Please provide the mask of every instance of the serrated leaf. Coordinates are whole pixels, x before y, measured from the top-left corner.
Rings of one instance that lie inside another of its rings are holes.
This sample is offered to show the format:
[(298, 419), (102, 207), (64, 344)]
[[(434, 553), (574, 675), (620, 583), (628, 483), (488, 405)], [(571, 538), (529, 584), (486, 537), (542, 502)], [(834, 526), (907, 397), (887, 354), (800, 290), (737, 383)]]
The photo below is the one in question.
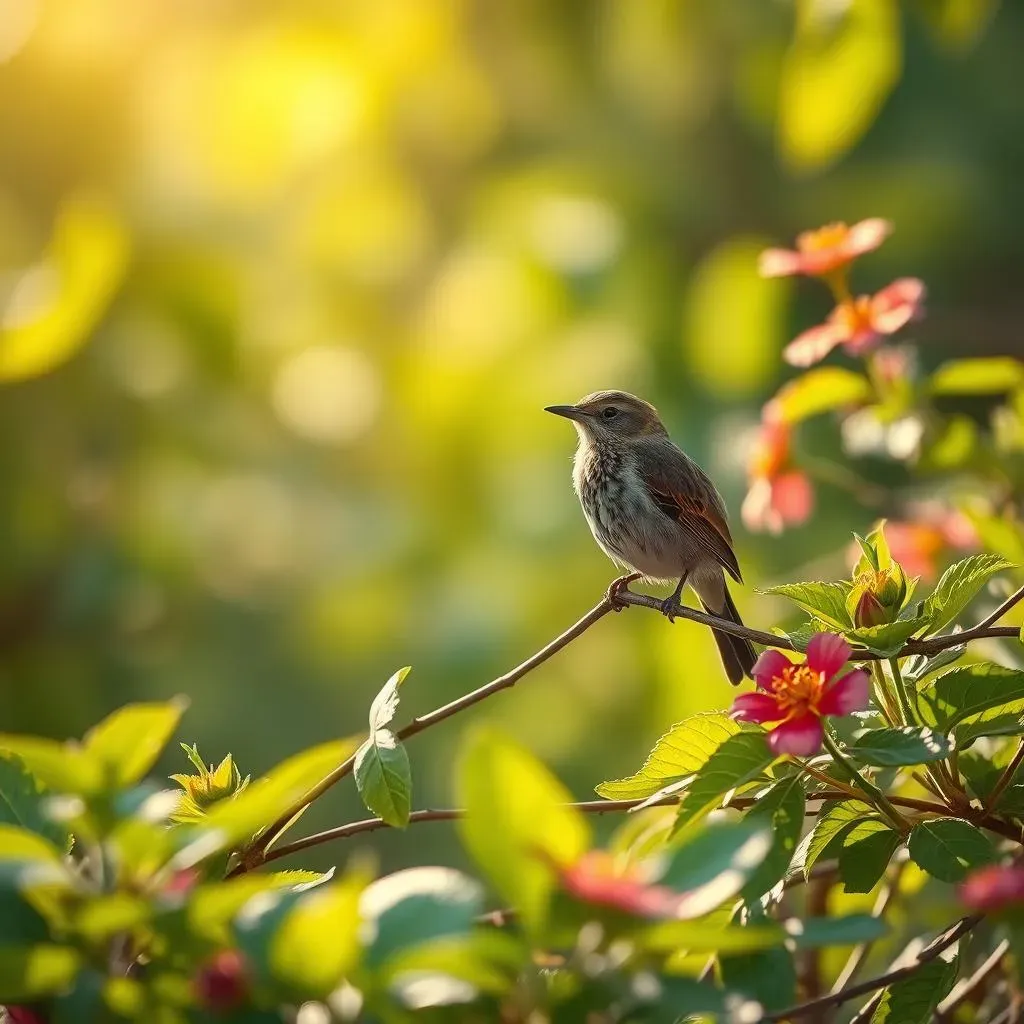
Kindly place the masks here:
[(756, 1001), (768, 1011), (777, 1011), (794, 1004), (796, 994), (796, 972), (792, 953), (783, 946), (747, 954), (720, 956), (719, 962), (722, 981), (726, 988)]
[(977, 827), (962, 819), (949, 817), (926, 820), (919, 823), (911, 831), (908, 843), (909, 855), (917, 865), (939, 880), (949, 882), (959, 882), (975, 867), (996, 861), (999, 857), (990, 839)]
[(828, 582), (813, 581), (804, 583), (786, 584), (768, 588), (763, 593), (782, 596), (790, 599), (811, 615), (833, 627), (845, 630), (852, 626), (846, 604), (851, 588), (850, 582)]
[(784, 927), (798, 949), (853, 945), (875, 941), (888, 932), (888, 925), (880, 918), (865, 914), (852, 914), (838, 917), (790, 918), (784, 922)]
[(669, 865), (659, 884), (683, 893), (685, 897), (677, 915), (683, 920), (704, 916), (738, 893), (763, 861), (772, 845), (769, 828), (758, 822), (712, 824), (698, 831), (671, 852)]
[(553, 864), (565, 866), (576, 861), (589, 846), (591, 829), (581, 813), (569, 805), (572, 795), (527, 749), (491, 730), (481, 729), (469, 734), (457, 764), (456, 789), (467, 814), (458, 824), (465, 847), (499, 893), (509, 904), (517, 907), (528, 932), (537, 933), (546, 921), (549, 899), (555, 883)]
[(906, 619), (900, 619), (890, 623), (885, 623), (870, 627), (863, 627), (848, 631), (846, 635), (852, 641), (883, 657), (890, 657), (897, 654), (903, 647), (909, 638), (926, 627), (929, 621), (927, 616)]
[(596, 787), (596, 793), (607, 799), (643, 799), (651, 796), (665, 786), (694, 774), (726, 739), (742, 731), (742, 726), (723, 713), (716, 712), (692, 716), (672, 726), (668, 732), (659, 738), (639, 772), (628, 778), (604, 782)]
[(997, 394), (1005, 393), (1024, 385), (1024, 364), (1011, 357), (983, 357), (950, 361), (939, 366), (928, 382), (928, 387), (932, 394), (941, 395), (951, 394), (966, 395)]
[(186, 699), (180, 697), (168, 702), (141, 703), (129, 704), (112, 713), (87, 733), (83, 740), (84, 752), (103, 766), (107, 785), (116, 788), (123, 788), (136, 782), (149, 771), (172, 736), (188, 703)]
[(743, 888), (744, 898), (748, 901), (755, 900), (775, 886), (787, 873), (803, 829), (806, 800), (801, 777), (795, 774), (776, 783), (761, 797), (747, 813), (745, 820), (753, 824), (764, 824), (770, 830), (771, 840), (770, 851), (758, 869)]
[(887, 824), (876, 819), (857, 822), (843, 837), (842, 845), (838, 853), (838, 870), (847, 893), (869, 893), (882, 877), (893, 855), (901, 843), (901, 835)]
[(957, 976), (957, 961), (955, 956), (948, 961), (938, 958), (924, 963), (907, 977), (885, 989), (878, 1005), (870, 1019), (870, 1024), (926, 1024), (933, 1020), (933, 1012), (938, 1004), (951, 990)]
[(990, 554), (975, 554), (952, 565), (943, 574), (933, 593), (924, 601), (924, 616), (929, 620), (928, 633), (937, 632), (959, 615), (994, 574), (1013, 567), (1010, 562), (998, 555)]
[(102, 765), (73, 742), (63, 743), (49, 739), (0, 733), (0, 751), (17, 756), (31, 773), (56, 794), (93, 795), (102, 789), (104, 782)]
[(823, 804), (817, 820), (808, 836), (801, 845), (802, 858), (805, 877), (809, 877), (814, 864), (827, 852), (837, 852), (843, 836), (857, 823), (872, 818), (878, 820), (877, 815), (873, 815), (870, 807), (859, 801), (829, 801)]
[(70, 986), (81, 965), (81, 956), (76, 950), (66, 947), (48, 944), (19, 947), (0, 946), (0, 1002), (7, 1004), (27, 1002), (60, 992)]
[(926, 727), (904, 727), (876, 729), (860, 734), (847, 751), (862, 764), (877, 767), (887, 767), (926, 764), (947, 757), (954, 748), (954, 743), (947, 736)]
[(399, 705), (399, 689), (412, 668), (408, 666), (400, 669), (393, 674), (381, 689), (372, 702), (369, 713), (369, 727), (371, 734), (386, 727), (393, 719)]
[(769, 750), (764, 732), (741, 732), (722, 743), (698, 772), (686, 792), (679, 807), (675, 827), (676, 832), (702, 817), (716, 805), (725, 794), (757, 778), (777, 757)]
[(966, 646), (961, 645), (943, 649), (931, 658), (916, 654), (906, 660), (903, 670), (904, 679), (917, 683), (949, 666), (963, 656)]
[(987, 663), (957, 668), (931, 679), (919, 692), (919, 702), (925, 722), (938, 731), (954, 735), (958, 748), (963, 749), (980, 736), (1013, 735), (1024, 731), (1024, 672)]
[(362, 894), (360, 908), (362, 920), (368, 923), (373, 939), (366, 952), (366, 964), (372, 969), (381, 967), (394, 957), (422, 944), (469, 933), (482, 906), (482, 886), (461, 872), (450, 868), (430, 866), (406, 869), (373, 882)]
[(410, 762), (405, 748), (389, 729), (379, 729), (371, 735), (357, 751), (354, 770), (355, 781), (360, 795), (369, 810), (393, 827), (406, 828), (411, 810), (411, 798), (412, 782)]
[(65, 829), (46, 815), (44, 806), (49, 796), (38, 781), (17, 757), (0, 755), (0, 822), (19, 826), (41, 835), (62, 849), (68, 849), (68, 836)]

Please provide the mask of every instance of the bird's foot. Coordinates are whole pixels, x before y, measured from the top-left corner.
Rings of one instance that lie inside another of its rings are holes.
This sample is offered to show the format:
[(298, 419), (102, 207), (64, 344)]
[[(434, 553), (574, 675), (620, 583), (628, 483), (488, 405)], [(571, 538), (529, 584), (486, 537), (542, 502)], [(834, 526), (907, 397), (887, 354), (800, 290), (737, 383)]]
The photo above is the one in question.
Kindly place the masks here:
[(675, 617), (678, 613), (681, 607), (680, 602), (676, 595), (670, 595), (661, 602), (660, 607), (661, 614), (664, 614), (670, 623), (674, 622)]
[(606, 599), (611, 605), (616, 612), (620, 611), (626, 606), (620, 596), (620, 592), (628, 589), (628, 585), (632, 582), (642, 577), (641, 573), (636, 572), (621, 576), (613, 581), (609, 586), (606, 592)]

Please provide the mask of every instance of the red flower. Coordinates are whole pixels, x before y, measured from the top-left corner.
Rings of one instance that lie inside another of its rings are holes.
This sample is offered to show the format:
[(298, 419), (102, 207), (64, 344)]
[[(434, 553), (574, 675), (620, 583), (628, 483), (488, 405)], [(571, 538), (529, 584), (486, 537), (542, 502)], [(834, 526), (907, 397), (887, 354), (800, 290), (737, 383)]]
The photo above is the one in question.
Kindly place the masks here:
[(819, 632), (810, 639), (805, 663), (795, 664), (782, 651), (771, 649), (764, 651), (754, 666), (753, 675), (760, 692), (741, 694), (733, 703), (732, 716), (738, 720), (766, 724), (776, 723), (768, 734), (768, 745), (774, 753), (809, 756), (821, 749), (823, 738), (822, 717), (844, 715), (867, 708), (869, 703), (869, 676), (863, 669), (855, 669), (840, 675), (848, 660), (852, 648), (840, 635)]
[(810, 517), (814, 503), (813, 489), (807, 475), (793, 466), (790, 456), (790, 430), (786, 425), (776, 421), (769, 414), (760, 431), (749, 466), (750, 486), (741, 508), (741, 516), (748, 529), (759, 532), (781, 533), (786, 526), (802, 524)]
[(815, 230), (801, 233), (796, 240), (797, 251), (771, 248), (761, 253), (759, 261), (759, 273), (765, 277), (797, 275), (822, 276), (847, 265), (860, 255), (878, 248), (892, 230), (891, 224), (882, 218), (870, 218), (848, 227), (845, 223), (834, 223)]
[(196, 998), (201, 1007), (218, 1011), (235, 1009), (244, 1004), (248, 994), (248, 981), (246, 965), (244, 959), (240, 953), (234, 950), (221, 950), (200, 967), (193, 981), (193, 986)]
[(4, 1009), (6, 1013), (6, 1017), (10, 1024), (46, 1024), (46, 1018), (42, 1016), (32, 1009), (20, 1006), (6, 1006)]
[(571, 866), (560, 869), (560, 880), (563, 889), (578, 900), (622, 911), (635, 916), (657, 919), (671, 918), (676, 916), (685, 899), (682, 895), (666, 887), (649, 884), (635, 873), (626, 873), (617, 869), (614, 858), (605, 851), (596, 850), (585, 854)]
[(883, 336), (892, 335), (920, 314), (925, 292), (924, 283), (917, 278), (900, 278), (873, 296), (863, 296), (840, 303), (829, 316), (826, 322), (804, 331), (785, 348), (782, 356), (793, 366), (808, 367), (820, 361), (836, 346), (842, 345), (849, 354), (856, 356), (867, 352), (877, 344)]
[(1024, 901), (1024, 865), (990, 865), (978, 869), (971, 873), (961, 885), (959, 891), (961, 900), (967, 907), (976, 912), (988, 912), (1001, 909), (1009, 905)]

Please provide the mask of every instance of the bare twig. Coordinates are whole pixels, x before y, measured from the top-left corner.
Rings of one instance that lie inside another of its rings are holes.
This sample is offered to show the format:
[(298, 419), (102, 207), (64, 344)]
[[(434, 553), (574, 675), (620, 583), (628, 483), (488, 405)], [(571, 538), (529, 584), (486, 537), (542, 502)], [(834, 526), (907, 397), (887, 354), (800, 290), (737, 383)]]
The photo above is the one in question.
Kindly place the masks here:
[(1015, 753), (984, 802), (984, 808), (987, 813), (997, 805), (999, 799), (1012, 781), (1024, 758), (1024, 738), (1019, 743)]
[(930, 943), (908, 964), (856, 985), (851, 986), (840, 992), (835, 992), (765, 1016), (763, 1021), (782, 1021), (815, 1013), (820, 1008), (840, 1005), (859, 996), (882, 989), (912, 974), (923, 965), (935, 959), (972, 930), (981, 921), (981, 915), (973, 915), (961, 919)]
[(986, 628), (993, 625), (1017, 604), (1024, 599), (1024, 585), (1009, 597), (1001, 604), (989, 615), (978, 624), (977, 628)]
[[(841, 992), (853, 981), (866, 959), (873, 943), (869, 942), (862, 942), (853, 949), (830, 990), (833, 994)], [(897, 865), (892, 876), (881, 889), (872, 909), (872, 916), (876, 918), (882, 918), (897, 890), (899, 875), (901, 868)]]
[(950, 992), (939, 1004), (936, 1010), (936, 1015), (939, 1020), (950, 1019), (955, 1009), (962, 1003), (972, 997), (978, 989), (982, 987), (992, 972), (998, 968), (1010, 945), (1008, 940), (1002, 940), (986, 960), (976, 969), (972, 975), (956, 984)]

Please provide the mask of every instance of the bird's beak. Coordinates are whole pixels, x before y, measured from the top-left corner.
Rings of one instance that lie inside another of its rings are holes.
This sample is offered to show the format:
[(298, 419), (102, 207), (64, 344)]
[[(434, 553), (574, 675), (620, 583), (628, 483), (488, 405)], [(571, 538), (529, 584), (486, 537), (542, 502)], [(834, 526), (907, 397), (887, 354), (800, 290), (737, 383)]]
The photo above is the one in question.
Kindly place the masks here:
[(587, 414), (577, 406), (573, 405), (555, 405), (553, 406), (545, 407), (545, 411), (560, 416), (581, 422), (585, 420)]

